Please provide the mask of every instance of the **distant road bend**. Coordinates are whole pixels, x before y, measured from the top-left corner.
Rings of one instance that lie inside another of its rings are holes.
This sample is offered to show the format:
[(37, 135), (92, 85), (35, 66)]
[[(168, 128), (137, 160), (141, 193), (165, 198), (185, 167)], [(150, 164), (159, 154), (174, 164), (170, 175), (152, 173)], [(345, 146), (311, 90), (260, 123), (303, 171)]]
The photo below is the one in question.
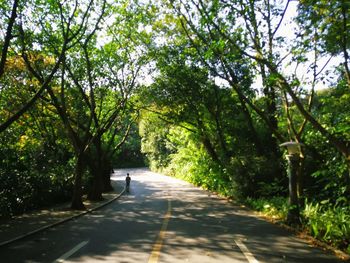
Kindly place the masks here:
[(319, 263), (342, 262), (330, 254), (326, 254), (320, 249), (311, 246), (279, 227), (265, 221), (257, 217), (252, 213), (180, 180), (154, 173), (146, 169), (122, 169), (116, 170), (112, 178), (124, 184), (126, 173), (130, 173), (131, 179), (130, 193), (123, 196), (109, 205), (77, 219), (68, 222), (46, 231), (16, 242), (0, 249), (0, 262), (118, 262), (123, 263), (130, 262), (145, 263), (168, 262), (229, 263), (236, 262), (260, 263), (287, 262), (315, 262)]

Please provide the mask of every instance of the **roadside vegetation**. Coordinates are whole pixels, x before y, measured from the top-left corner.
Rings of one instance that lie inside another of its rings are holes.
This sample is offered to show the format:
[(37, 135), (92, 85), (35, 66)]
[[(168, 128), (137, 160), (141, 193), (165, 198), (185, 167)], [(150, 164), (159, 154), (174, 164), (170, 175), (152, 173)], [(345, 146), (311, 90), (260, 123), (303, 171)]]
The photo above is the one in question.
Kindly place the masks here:
[[(0, 1), (0, 218), (6, 218), (36, 208), (70, 200), (72, 209), (84, 209), (83, 194), (91, 200), (101, 200), (103, 192), (111, 191), (110, 176), (112, 168), (148, 165), (151, 169), (184, 179), (194, 184), (244, 203), (274, 218), (286, 222), (291, 211), (299, 210), (297, 226), (319, 239), (350, 253), (350, 102), (349, 37), (350, 5), (344, 1), (309, 0), (299, 1), (255, 1), (241, 0), (225, 1), (181, 0), (148, 2), (116, 0), (72, 1)], [(279, 145), (290, 141), (302, 143), (296, 165), (296, 204), (291, 205), (285, 148)]]
[[(224, 166), (212, 160), (207, 151), (192, 131), (163, 121), (152, 113), (148, 113), (147, 117), (140, 122), (140, 133), (143, 139), (142, 150), (148, 158), (149, 165), (153, 169), (185, 180), (226, 197), (238, 201), (278, 222), (285, 223), (289, 209), (288, 196), (288, 180), (286, 172), (282, 170), (280, 175), (275, 178), (270, 177), (274, 170), (276, 163), (272, 163), (268, 157), (252, 156), (253, 150), (241, 149), (239, 157), (231, 158), (230, 162)], [(303, 190), (300, 196), (300, 211), (301, 225), (296, 228), (326, 243), (349, 253), (350, 227), (350, 208), (347, 196), (344, 191), (346, 187), (341, 175), (346, 172), (345, 165), (341, 158), (336, 152), (320, 142), (317, 146), (318, 150), (316, 155), (312, 155), (316, 149), (311, 145), (308, 151), (309, 157), (305, 158), (303, 170)], [(244, 146), (236, 146), (237, 151), (240, 147), (246, 148), (243, 142), (246, 138), (247, 131), (243, 131), (236, 134), (237, 141)], [(308, 140), (317, 141), (319, 135), (311, 130), (306, 132)], [(331, 94), (323, 91), (319, 95), (320, 100), (334, 101), (330, 99)], [(286, 162), (281, 154), (280, 165), (286, 167)], [(332, 106), (328, 108), (331, 113), (336, 109)], [(328, 106), (323, 105), (323, 114)], [(333, 156), (331, 162), (324, 161)], [(232, 118), (233, 122), (237, 122), (237, 118)], [(338, 110), (343, 111), (343, 106)], [(261, 136), (265, 135), (263, 130)]]

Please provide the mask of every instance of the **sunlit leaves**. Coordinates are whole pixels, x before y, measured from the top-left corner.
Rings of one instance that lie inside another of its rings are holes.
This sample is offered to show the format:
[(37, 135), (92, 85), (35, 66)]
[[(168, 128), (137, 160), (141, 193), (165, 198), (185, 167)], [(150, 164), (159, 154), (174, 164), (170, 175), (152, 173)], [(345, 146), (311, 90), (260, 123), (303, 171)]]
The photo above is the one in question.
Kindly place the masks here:
[(306, 0), (300, 2), (298, 20), (300, 27), (304, 29), (304, 37), (307, 39), (316, 32), (317, 32), (319, 40), (319, 44), (322, 49), (330, 52), (333, 54), (337, 54), (343, 50), (343, 46), (350, 47), (349, 41), (346, 41), (349, 33), (349, 24), (346, 24), (350, 16), (350, 5), (345, 1), (339, 1), (333, 2), (322, 0)]

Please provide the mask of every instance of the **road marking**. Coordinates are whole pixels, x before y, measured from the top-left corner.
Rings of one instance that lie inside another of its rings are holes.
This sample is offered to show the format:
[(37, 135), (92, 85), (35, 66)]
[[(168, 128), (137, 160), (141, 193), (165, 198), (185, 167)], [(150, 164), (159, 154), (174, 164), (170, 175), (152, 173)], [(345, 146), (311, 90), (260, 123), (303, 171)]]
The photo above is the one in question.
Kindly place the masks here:
[(64, 254), (59, 258), (52, 263), (61, 263), (63, 262), (87, 244), (88, 244), (89, 241), (84, 241), (80, 243), (70, 250)]
[(255, 259), (255, 257), (253, 255), (243, 243), (241, 240), (243, 238), (236, 238), (238, 239), (234, 239), (234, 240), (236, 244), (242, 252), (248, 261), (250, 263), (259, 263), (259, 261)]
[(168, 208), (166, 213), (164, 217), (163, 223), (157, 239), (154, 245), (153, 244), (153, 248), (152, 252), (148, 261), (148, 263), (157, 263), (159, 259), (161, 249), (166, 232), (167, 227), (170, 219), (171, 217), (171, 202), (172, 201), (168, 200)]

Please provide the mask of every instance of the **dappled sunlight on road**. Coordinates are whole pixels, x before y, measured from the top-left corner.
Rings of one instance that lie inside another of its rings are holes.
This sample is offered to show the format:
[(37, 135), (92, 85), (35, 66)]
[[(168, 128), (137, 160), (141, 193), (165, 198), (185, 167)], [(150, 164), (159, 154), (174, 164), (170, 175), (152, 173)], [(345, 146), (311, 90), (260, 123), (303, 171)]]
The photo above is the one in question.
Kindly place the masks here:
[[(194, 187), (190, 184), (177, 179), (153, 173), (146, 169), (139, 169), (130, 174), (132, 178), (132, 191), (125, 202), (142, 209), (148, 207), (147, 202), (158, 202), (163, 212), (145, 211), (141, 214), (132, 214), (135, 223), (140, 222), (145, 223), (147, 217), (152, 218), (163, 218), (166, 208), (165, 200), (171, 200), (172, 206), (172, 215), (167, 230), (161, 255), (161, 262), (187, 261), (192, 262), (212, 262), (216, 260), (223, 262), (243, 262), (247, 260), (235, 243), (235, 238), (240, 239), (252, 250), (257, 258), (264, 262), (268, 254), (268, 262), (281, 262), (281, 260), (291, 262), (298, 262), (302, 259), (309, 258), (312, 263), (314, 253), (319, 253), (318, 250), (310, 250), (309, 246), (295, 237), (291, 237), (289, 233), (261, 219), (248, 210), (200, 189)], [(122, 177), (125, 170), (117, 171), (116, 177)], [(319, 254), (318, 258), (329, 262), (326, 258)]]
[[(216, 196), (175, 178), (167, 177), (151, 172), (146, 169), (134, 170), (133, 180), (135, 188), (127, 202), (131, 202), (133, 193), (135, 198), (142, 197), (142, 203), (149, 202), (159, 202), (170, 199), (172, 204), (172, 213), (162, 250), (161, 262), (187, 261), (192, 262), (212, 262), (219, 259), (223, 262), (241, 262), (246, 260), (234, 240), (240, 238), (252, 250), (257, 258), (264, 262), (267, 254), (270, 262), (280, 262), (284, 260), (291, 262), (299, 262), (300, 259), (307, 258), (312, 262), (313, 254), (320, 251), (310, 250), (308, 245), (294, 237), (291, 237), (289, 233), (259, 218), (253, 213), (248, 210)], [(146, 190), (138, 192), (139, 184), (147, 184)], [(141, 217), (147, 214), (137, 216), (133, 215), (133, 219), (144, 221)], [(123, 180), (123, 173), (127, 174), (122, 169), (119, 180)], [(319, 259), (327, 262), (326, 258), (319, 254)], [(157, 213), (150, 216), (163, 216)], [(136, 201), (134, 205), (138, 205)], [(153, 213), (149, 211), (145, 213)]]
[[(248, 262), (247, 258), (252, 257), (255, 261), (249, 262), (315, 262), (319, 263), (336, 262), (334, 257), (329, 257), (318, 249), (312, 248), (283, 229), (265, 221), (250, 211), (242, 207), (178, 179), (154, 173), (144, 168), (115, 170), (112, 179), (115, 185), (124, 186), (127, 172), (131, 177), (130, 193), (125, 194), (116, 201), (80, 218), (55, 227), (32, 239), (25, 240), (11, 247), (12, 253), (25, 249), (27, 259), (42, 258), (53, 258), (58, 262), (117, 262), (121, 263), (146, 262), (150, 263), (159, 262), (172, 263), (176, 262), (223, 263)], [(31, 262), (51, 262), (55, 260), (35, 260)]]

